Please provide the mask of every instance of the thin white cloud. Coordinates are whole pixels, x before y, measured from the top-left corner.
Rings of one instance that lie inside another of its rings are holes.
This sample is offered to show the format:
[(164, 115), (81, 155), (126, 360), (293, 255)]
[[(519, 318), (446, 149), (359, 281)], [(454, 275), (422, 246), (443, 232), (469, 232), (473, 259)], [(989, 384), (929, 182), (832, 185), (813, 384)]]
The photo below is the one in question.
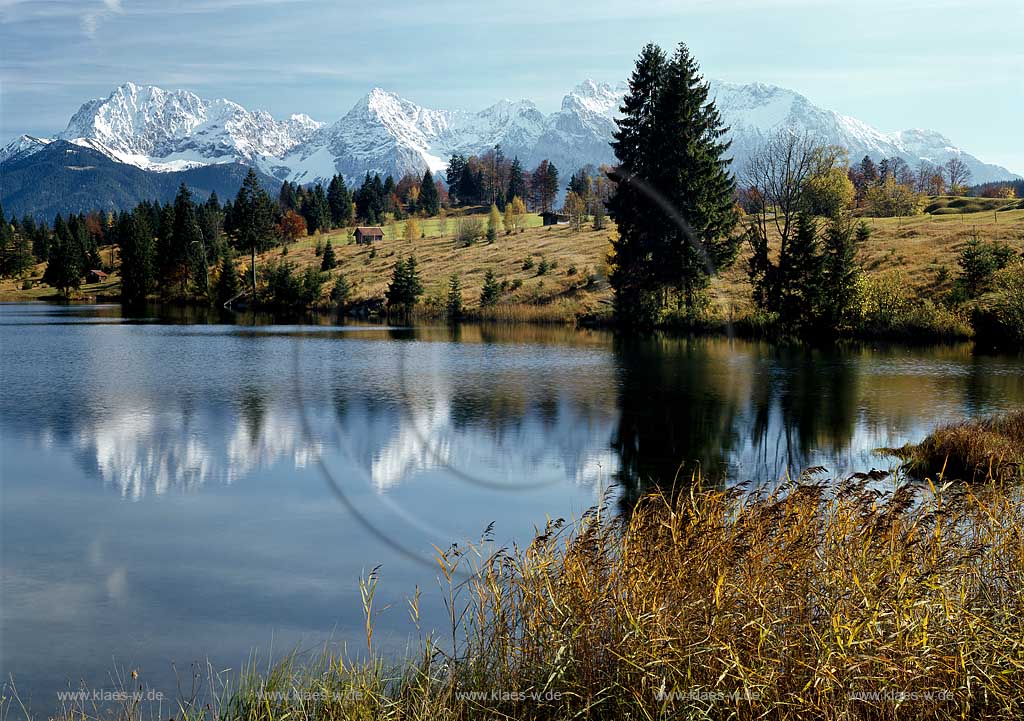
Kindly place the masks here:
[(111, 14), (120, 14), (124, 12), (122, 0), (101, 0), (99, 6), (91, 6), (81, 17), (81, 27), (84, 34), (91, 39), (95, 39), (100, 25), (101, 21)]

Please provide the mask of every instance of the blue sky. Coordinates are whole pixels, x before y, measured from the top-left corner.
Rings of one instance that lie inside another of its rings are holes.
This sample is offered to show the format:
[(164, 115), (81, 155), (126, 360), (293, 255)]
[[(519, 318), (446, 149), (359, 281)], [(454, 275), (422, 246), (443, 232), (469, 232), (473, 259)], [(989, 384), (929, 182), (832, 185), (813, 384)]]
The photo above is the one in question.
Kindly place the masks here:
[(0, 0), (0, 141), (24, 132), (45, 135), (61, 130), (82, 101), (104, 95), (124, 80), (192, 90), (203, 96), (228, 97), (248, 107), (265, 109), (279, 117), (303, 111), (324, 122), (336, 120), (373, 86), (381, 86), (425, 105), (479, 109), (502, 97), (530, 97), (545, 111), (556, 109), (565, 91), (585, 78), (614, 81), (626, 79), (639, 48), (650, 40), (666, 46), (687, 41), (708, 76), (738, 82), (763, 81), (798, 90), (817, 104), (857, 117), (887, 131), (919, 126), (938, 130), (978, 157), (1024, 174), (1024, 0), (849, 0), (790, 0), (558, 1), (455, 2), (275, 0)]

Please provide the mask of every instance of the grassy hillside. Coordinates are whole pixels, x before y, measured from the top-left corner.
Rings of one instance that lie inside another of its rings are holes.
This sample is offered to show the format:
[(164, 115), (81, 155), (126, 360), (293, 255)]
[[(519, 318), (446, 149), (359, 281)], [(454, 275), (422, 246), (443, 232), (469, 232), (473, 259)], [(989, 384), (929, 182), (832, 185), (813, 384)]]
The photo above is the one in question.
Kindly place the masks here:
[[(530, 214), (524, 232), (506, 235), (502, 232), (492, 244), (483, 239), (463, 248), (453, 237), (453, 220), (448, 219), (448, 232), (444, 238), (439, 235), (437, 218), (420, 222), (425, 238), (403, 240), (404, 223), (397, 223), (395, 229), (387, 229), (385, 240), (369, 245), (355, 245), (348, 229), (305, 238), (289, 246), (286, 257), (278, 247), (258, 257), (258, 264), (286, 260), (301, 268), (321, 261), (315, 254), (316, 244), (332, 243), (339, 266), (325, 285), (325, 293), (342, 272), (351, 285), (353, 299), (357, 301), (384, 296), (394, 263), (401, 257), (416, 256), (425, 289), (423, 303), (428, 308), (443, 301), (451, 274), (459, 274), (467, 307), (476, 308), (486, 272), (492, 269), (499, 282), (506, 281), (508, 286), (496, 313), (508, 313), (509, 306), (530, 305), (533, 309), (518, 308), (516, 313), (525, 313), (532, 319), (565, 320), (581, 314), (599, 312), (609, 307), (611, 298), (605, 262), (612, 230), (594, 231), (588, 226), (576, 234), (566, 225), (542, 227), (539, 216)], [(539, 274), (542, 260), (549, 266), (545, 274)], [(242, 257), (239, 262), (247, 267), (249, 259)]]
[[(416, 254), (429, 301), (443, 299), (450, 274), (459, 272), (467, 305), (475, 307), (486, 270), (493, 269), (499, 280), (520, 281), (522, 286), (503, 295), (503, 303), (540, 305), (545, 318), (568, 319), (578, 315), (608, 312), (612, 296), (608, 285), (606, 257), (615, 226), (597, 232), (588, 227), (576, 234), (568, 226), (540, 227), (536, 215), (525, 232), (510, 236), (501, 235), (493, 245), (482, 241), (463, 249), (450, 237), (437, 237), (436, 221), (422, 223), (427, 238), (410, 241), (388, 238), (374, 246), (377, 252), (372, 259), (370, 247), (351, 244), (345, 231), (303, 240), (291, 246), (286, 259), (300, 267), (319, 261), (314, 252), (315, 243), (331, 239), (340, 265), (331, 276), (343, 272), (353, 285), (353, 297), (360, 300), (384, 294), (393, 264), (399, 257)], [(869, 274), (899, 269), (916, 297), (933, 297), (950, 289), (958, 271), (957, 255), (963, 243), (975, 233), (985, 240), (1001, 240), (1024, 252), (1024, 210), (952, 215), (923, 215), (910, 218), (865, 218), (872, 231), (870, 240), (859, 251), (861, 263)], [(735, 263), (712, 282), (711, 298), (721, 315), (736, 317), (751, 311), (750, 290), (746, 272), (749, 249), (744, 245)], [(536, 274), (541, 256), (554, 266), (544, 275)], [(280, 258), (280, 248), (261, 256), (260, 263)], [(532, 256), (533, 268), (524, 269), (524, 259)]]
[[(864, 218), (872, 232), (869, 241), (859, 249), (858, 258), (868, 275), (897, 270), (901, 272), (914, 297), (933, 299), (950, 290), (958, 272), (957, 257), (962, 245), (975, 233), (983, 240), (998, 240), (1008, 243), (1019, 251), (1024, 251), (1024, 209), (994, 213), (989, 211), (963, 214), (922, 215), (902, 218)], [(750, 289), (746, 274), (749, 249), (744, 246), (736, 263), (715, 280), (712, 286), (715, 302), (723, 312), (741, 315), (751, 309)]]
[[(539, 215), (528, 215), (525, 231), (511, 235), (500, 234), (492, 245), (483, 240), (464, 248), (453, 239), (455, 220), (448, 218), (446, 235), (441, 238), (438, 218), (420, 221), (424, 238), (405, 241), (403, 221), (386, 228), (386, 239), (371, 246), (354, 244), (348, 229), (305, 238), (290, 245), (286, 256), (279, 247), (258, 256), (258, 266), (285, 260), (300, 268), (321, 262), (314, 249), (330, 240), (339, 264), (325, 284), (325, 295), (339, 273), (343, 272), (352, 286), (352, 298), (357, 301), (384, 296), (395, 260), (415, 253), (426, 292), (422, 301), (426, 312), (442, 304), (450, 274), (459, 273), (467, 308), (476, 309), (485, 272), (490, 268), (507, 287), (498, 306), (489, 310), (489, 316), (512, 319), (559, 321), (610, 313), (612, 294), (607, 281), (607, 255), (615, 225), (596, 232), (588, 225), (578, 234), (565, 225), (541, 227)], [(924, 215), (907, 218), (865, 219), (872, 230), (871, 238), (860, 250), (860, 260), (869, 275), (899, 270), (907, 287), (918, 298), (933, 298), (949, 290), (957, 275), (957, 252), (974, 233), (986, 240), (1000, 240), (1024, 251), (1024, 209), (1006, 211)], [(736, 263), (712, 282), (711, 297), (717, 311), (722, 317), (739, 317), (751, 311), (750, 290), (746, 274), (747, 246), (742, 247)], [(38, 284), (44, 266), (35, 268), (36, 288), (23, 291), (21, 280), (0, 280), (0, 300), (27, 300), (54, 297), (54, 290)], [(79, 294), (86, 298), (115, 296), (119, 287), (115, 274), (106, 284), (84, 285)], [(546, 274), (538, 274), (542, 259), (549, 265)], [(245, 254), (238, 261), (240, 269), (249, 265)]]

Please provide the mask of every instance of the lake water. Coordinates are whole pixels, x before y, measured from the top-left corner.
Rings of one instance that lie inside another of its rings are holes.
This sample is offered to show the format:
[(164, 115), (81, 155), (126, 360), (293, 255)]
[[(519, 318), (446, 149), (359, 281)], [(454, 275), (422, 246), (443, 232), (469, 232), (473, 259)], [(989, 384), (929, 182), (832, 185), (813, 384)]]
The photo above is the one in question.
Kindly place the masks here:
[(443, 618), (432, 548), (477, 539), (492, 521), (496, 542), (527, 541), (547, 517), (579, 517), (607, 491), (614, 506), (627, 506), (647, 482), (701, 465), (713, 478), (774, 483), (788, 471), (821, 464), (834, 474), (893, 465), (872, 450), (920, 439), (935, 423), (1024, 406), (1024, 358), (974, 354), (969, 346), (926, 348), (859, 346), (825, 352), (720, 338), (618, 338), (607, 332), (531, 327), (395, 328), (329, 324), (331, 319), (291, 324), (260, 316), (205, 318), (178, 309), (125, 319), (117, 306), (0, 305), (0, 438), (2, 593), (0, 670), (36, 712), (53, 710), (60, 688), (111, 689), (114, 669), (137, 669), (145, 683), (174, 695), (174, 667), (186, 678), (193, 660), (236, 670), (248, 656), (335, 643), (363, 644), (358, 578), (379, 565), (380, 581), (377, 638), (384, 649), (401, 653), (413, 633), (404, 602), (419, 584), (428, 624)]

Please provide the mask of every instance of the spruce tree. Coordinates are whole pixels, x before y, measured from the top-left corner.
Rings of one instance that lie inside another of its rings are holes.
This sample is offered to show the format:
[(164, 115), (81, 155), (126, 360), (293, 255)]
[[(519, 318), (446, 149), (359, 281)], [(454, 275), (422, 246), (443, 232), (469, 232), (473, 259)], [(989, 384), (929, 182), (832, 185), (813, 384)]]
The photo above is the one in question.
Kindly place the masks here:
[(239, 288), (239, 278), (233, 261), (230, 256), (230, 252), (225, 248), (222, 254), (219, 275), (216, 288), (216, 298), (219, 306), (224, 307), (237, 296)]
[(66, 299), (70, 297), (71, 290), (80, 287), (82, 271), (80, 263), (81, 256), (78, 248), (72, 239), (67, 225), (59, 213), (55, 221), (55, 230), (51, 244), (48, 263), (42, 280), (57, 289)]
[(411, 255), (406, 264), (406, 302), (410, 308), (418, 302), (419, 297), (423, 294), (424, 290), (418, 268), (418, 264), (415, 255)]
[(35, 260), (32, 250), (31, 238), (23, 229), (12, 224), (7, 224), (9, 242), (11, 248), (7, 262), (7, 274), (13, 277), (18, 277), (28, 272), (34, 264)]
[(481, 291), (480, 302), (480, 307), (488, 307), (496, 304), (500, 295), (500, 286), (492, 269), (488, 269), (485, 274), (484, 281)]
[(117, 226), (117, 234), (120, 251), (121, 266), (120, 270), (122, 286), (121, 299), (123, 304), (132, 305), (143, 302), (155, 286), (155, 253), (152, 233), (149, 228), (146, 213), (138, 209), (133, 213), (121, 213)]
[(446, 312), (448, 320), (453, 322), (458, 320), (462, 317), (463, 311), (463, 302), (460, 278), (457, 273), (451, 275), (449, 279), (449, 284), (446, 302)]
[(296, 210), (298, 207), (298, 201), (295, 187), (287, 180), (283, 181), (279, 192), (278, 203), (282, 211), (291, 210)]
[(854, 232), (852, 220), (847, 215), (838, 215), (830, 221), (824, 236), (821, 295), (822, 307), (821, 327), (831, 332), (838, 332), (853, 326), (857, 321), (857, 287), (860, 276), (860, 269), (856, 261), (856, 251), (863, 238), (862, 230), (868, 230), (863, 221)]
[(331, 241), (328, 240), (324, 249), (321, 264), (321, 271), (329, 271), (333, 269), (337, 266), (337, 262)]
[(190, 192), (183, 182), (174, 201), (174, 220), (171, 241), (168, 251), (169, 255), (162, 260), (165, 271), (164, 281), (169, 283), (178, 282), (183, 290), (190, 276), (197, 285), (201, 294), (205, 294), (208, 288), (204, 239), (200, 229), (195, 206)]
[(732, 234), (738, 220), (734, 199), (736, 190), (735, 179), (729, 171), (730, 158), (725, 157), (731, 143), (723, 138), (728, 130), (713, 102), (708, 99), (709, 89), (686, 45), (681, 43), (667, 67), (655, 111), (655, 143), (659, 159), (653, 183), (678, 214), (677, 219), (660, 212), (656, 217), (664, 222), (660, 248), (656, 247), (661, 287), (675, 288), (688, 311), (694, 311), (696, 293), (706, 288), (711, 276), (734, 260), (738, 251), (740, 239)]
[(621, 321), (645, 324), (655, 320), (669, 290), (675, 293), (680, 306), (692, 314), (699, 306), (698, 297), (716, 271), (734, 261), (740, 240), (732, 235), (738, 218), (734, 205), (735, 181), (729, 170), (727, 131), (713, 102), (708, 99), (709, 87), (685, 44), (680, 44), (670, 61), (654, 44), (645, 47), (636, 63), (612, 145), (618, 159), (617, 184), (608, 208), (618, 224), (620, 237), (614, 245), (612, 283), (616, 291), (616, 310)]
[(254, 299), (256, 292), (256, 253), (271, 248), (275, 238), (273, 202), (262, 187), (254, 170), (250, 168), (232, 206), (233, 228), (239, 246), (249, 251), (251, 255), (251, 287)]
[(467, 159), (462, 154), (453, 154), (450, 159), (446, 171), (446, 181), (449, 187), (449, 196), (452, 205), (457, 206), (464, 204), (461, 183), (465, 167), (467, 163)]
[(72, 245), (79, 255), (78, 266), (83, 273), (90, 269), (98, 269), (102, 265), (97, 245), (94, 239), (87, 229), (84, 215), (72, 215), (68, 217), (67, 228)]
[(327, 231), (331, 225), (331, 215), (330, 206), (323, 188), (320, 184), (316, 184), (307, 197), (302, 209), (307, 223), (307, 229), (310, 234)]
[(220, 258), (224, 243), (223, 233), (224, 215), (215, 191), (213, 192), (205, 204), (197, 206), (197, 215), (202, 235), (207, 264), (215, 262)]
[(336, 174), (329, 184), (327, 196), (332, 226), (336, 228), (347, 226), (351, 222), (352, 208), (352, 198), (342, 176)]
[(419, 206), (427, 217), (431, 217), (438, 214), (440, 207), (438, 191), (432, 174), (429, 169), (425, 172), (421, 182), (418, 202)]
[(508, 187), (505, 195), (510, 203), (512, 199), (517, 197), (522, 199), (527, 197), (527, 190), (526, 183), (524, 178), (522, 166), (517, 156), (513, 158), (509, 172)]
[(646, 325), (655, 322), (661, 304), (652, 251), (661, 225), (652, 221), (658, 209), (643, 187), (655, 175), (654, 113), (667, 63), (664, 51), (653, 43), (643, 48), (630, 78), (611, 145), (618, 161), (613, 176), (616, 183), (607, 207), (618, 228), (618, 237), (612, 243), (610, 283), (615, 293), (615, 312), (619, 322), (625, 324)]
[(415, 256), (411, 256), (408, 260), (399, 259), (394, 266), (386, 297), (388, 302), (389, 310), (401, 311), (407, 314), (411, 312), (424, 290), (420, 278)]
[(817, 221), (809, 212), (803, 212), (798, 217), (796, 231), (784, 257), (779, 260), (779, 280), (780, 288), (778, 313), (782, 327), (789, 330), (803, 330), (814, 324), (821, 310), (821, 296), (823, 289), (823, 258), (819, 245)]
[(42, 222), (35, 226), (33, 233), (33, 254), (39, 262), (45, 262), (49, 259), (50, 236), (50, 231), (45, 222)]
[(551, 210), (559, 191), (559, 172), (555, 164), (548, 161), (544, 165), (544, 174), (541, 180), (542, 188), (542, 211)]
[(339, 310), (344, 310), (346, 304), (350, 293), (350, 286), (345, 276), (340, 274), (336, 280), (330, 294), (331, 301), (337, 306)]
[(371, 205), (370, 209), (372, 216), (371, 223), (375, 224), (383, 222), (387, 207), (388, 198), (379, 174), (376, 174), (371, 182), (371, 192), (370, 197)]

